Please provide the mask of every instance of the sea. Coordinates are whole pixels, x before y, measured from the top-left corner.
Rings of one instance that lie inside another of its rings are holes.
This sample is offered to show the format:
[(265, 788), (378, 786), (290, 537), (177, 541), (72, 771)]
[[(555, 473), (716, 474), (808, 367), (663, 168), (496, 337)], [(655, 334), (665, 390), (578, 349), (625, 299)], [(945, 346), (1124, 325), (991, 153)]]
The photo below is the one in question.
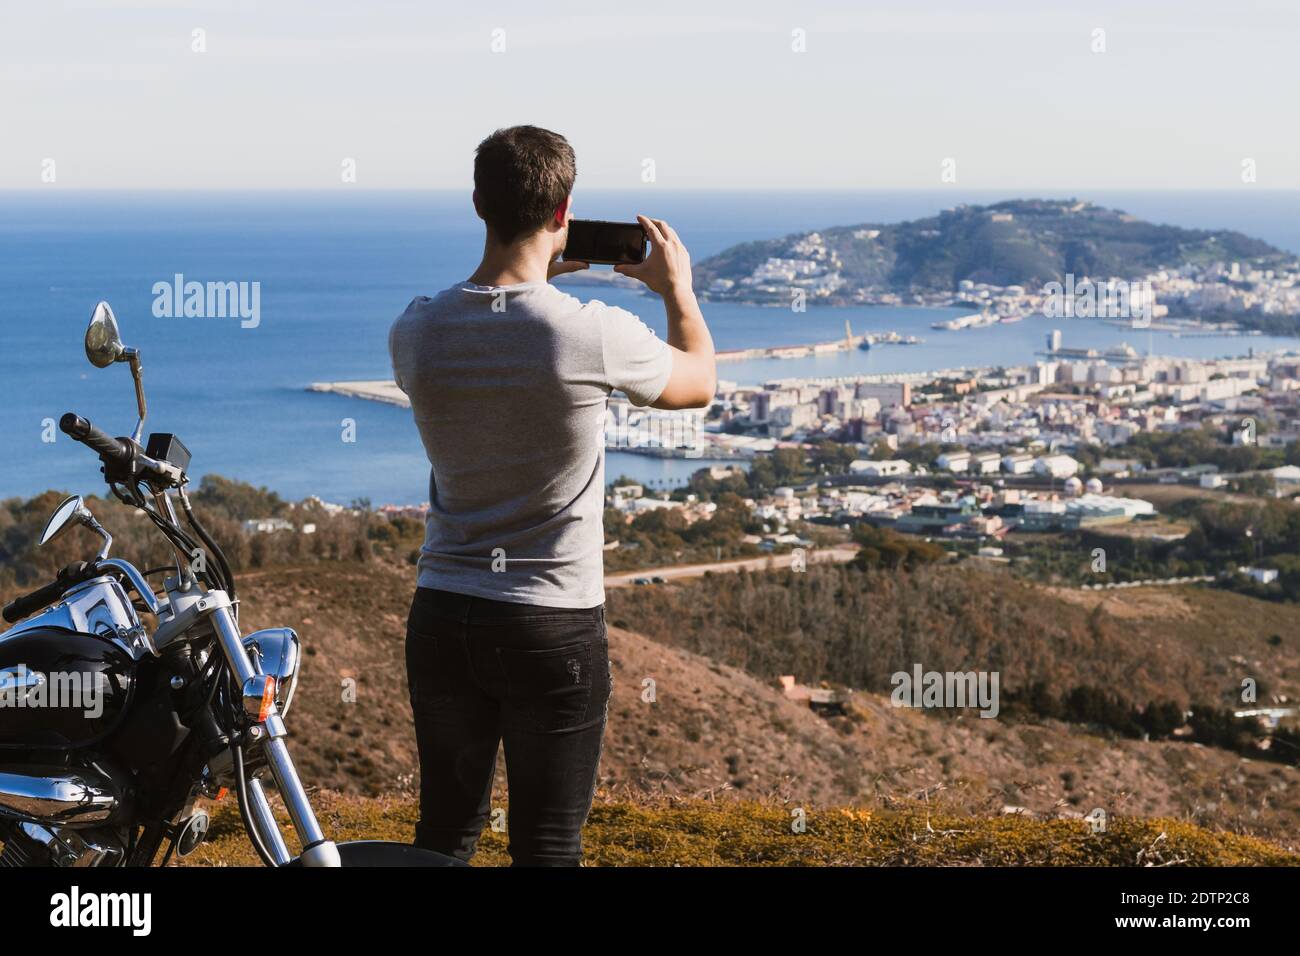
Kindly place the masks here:
[[(386, 333), (413, 296), (436, 292), (470, 275), (481, 253), (482, 231), (466, 191), (185, 192), (67, 191), (53, 185), (44, 190), (0, 192), (0, 373), (2, 377), (0, 499), (50, 490), (101, 492), (95, 457), (51, 427), (63, 412), (73, 410), (114, 434), (127, 434), (134, 423), (134, 397), (126, 365), (95, 369), (83, 358), (82, 331), (99, 299), (113, 305), (126, 343), (140, 350), (149, 405), (147, 431), (174, 431), (192, 451), (191, 475), (218, 474), (263, 486), (295, 501), (312, 494), (336, 503), (414, 504), (428, 499), (428, 465), (407, 409), (307, 390), (315, 382), (388, 378)], [(842, 376), (1031, 362), (1052, 328), (1061, 328), (1065, 346), (1107, 348), (1126, 341), (1143, 353), (1206, 357), (1300, 348), (1300, 339), (1263, 337), (1189, 337), (1113, 327), (1095, 321), (1036, 318), (977, 329), (936, 332), (930, 324), (957, 314), (954, 310), (876, 307), (791, 309), (706, 303), (705, 313), (719, 349), (810, 343), (842, 337), (846, 318), (855, 333), (894, 331), (924, 339), (922, 344), (830, 353), (813, 358), (750, 360), (720, 364), (720, 378), (747, 385), (792, 376)], [(838, 225), (894, 222), (933, 214), (954, 204), (995, 202), (1018, 194), (966, 191), (668, 191), (649, 184), (637, 191), (581, 191), (575, 194), (576, 215), (625, 221), (640, 212), (673, 223), (696, 261), (737, 243)], [(1300, 193), (1243, 188), (1219, 192), (1032, 191), (1023, 195), (1086, 199), (1154, 221), (1195, 228), (1230, 228), (1300, 254)], [(259, 322), (155, 314), (156, 284), (173, 284), (178, 275), (189, 281), (258, 283)], [(679, 484), (703, 463), (611, 451), (606, 477), (625, 475), (659, 489)], [(667, 327), (659, 299), (630, 290), (571, 286), (568, 292), (630, 308), (664, 336)]]

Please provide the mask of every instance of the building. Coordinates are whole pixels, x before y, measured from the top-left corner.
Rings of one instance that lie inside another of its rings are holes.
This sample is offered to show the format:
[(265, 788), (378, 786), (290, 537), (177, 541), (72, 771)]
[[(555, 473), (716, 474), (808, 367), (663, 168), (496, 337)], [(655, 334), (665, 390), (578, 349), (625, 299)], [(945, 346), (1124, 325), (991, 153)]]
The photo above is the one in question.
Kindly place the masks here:
[(954, 501), (941, 501), (931, 498), (922, 498), (913, 503), (910, 512), (899, 517), (896, 526), (897, 530), (912, 533), (939, 533), (983, 517), (982, 513), (973, 499), (965, 498)]
[(271, 533), (279, 531), (290, 531), (294, 529), (292, 523), (285, 519), (279, 518), (263, 518), (261, 519), (248, 519), (243, 522), (243, 527), (246, 532), (253, 533)]
[(968, 470), (971, 459), (970, 452), (962, 451), (945, 452), (936, 457), (935, 466), (950, 472), (964, 472)]
[(1282, 493), (1290, 493), (1300, 488), (1300, 466), (1288, 465), (1271, 469), (1267, 472), (1272, 476), (1276, 490)]
[(828, 687), (811, 687), (797, 683), (795, 675), (782, 675), (779, 679), (783, 695), (789, 700), (807, 704), (814, 712), (828, 716), (843, 715), (845, 711), (843, 696)]
[(1155, 507), (1146, 500), (1089, 494), (1085, 494), (1066, 503), (1062, 527), (1070, 530), (1097, 525), (1123, 523), (1144, 516), (1155, 515)]
[(1041, 456), (1033, 462), (1033, 471), (1040, 476), (1055, 478), (1068, 478), (1074, 476), (1079, 469), (1079, 462), (1068, 455), (1058, 454)]
[(745, 477), (745, 470), (741, 466), (726, 464), (724, 465), (711, 465), (708, 470), (710, 478), (715, 481), (721, 481), (733, 477)]
[(641, 498), (644, 494), (644, 489), (642, 485), (638, 484), (625, 484), (612, 487), (611, 493), (614, 506), (620, 508), (624, 507), (630, 500)]
[(1102, 458), (1097, 469), (1104, 474), (1110, 475), (1118, 478), (1140, 473), (1146, 469), (1142, 462), (1136, 459)]
[(869, 383), (863, 382), (856, 385), (856, 399), (874, 399), (878, 401), (882, 409), (893, 406), (905, 408), (911, 404), (912, 398), (911, 384), (906, 382), (890, 383)]
[(811, 404), (800, 404), (782, 405), (773, 409), (768, 420), (769, 434), (774, 434), (780, 437), (787, 437), (795, 432), (813, 426), (818, 420), (817, 405)]
[(1031, 473), (1034, 469), (1035, 463), (1035, 456), (1025, 453), (1013, 453), (1003, 457), (1001, 461), (1003, 470), (1011, 475), (1022, 475)]
[(775, 410), (781, 407), (797, 404), (799, 397), (798, 390), (786, 389), (766, 390), (754, 392), (751, 398), (749, 416), (752, 423), (759, 424), (765, 424), (770, 420)]
[(850, 463), (849, 467), (850, 473), (863, 475), (869, 477), (889, 477), (910, 474), (912, 467), (910, 461), (900, 460), (856, 460)]
[(1062, 502), (1047, 500), (1029, 500), (1020, 505), (1018, 525), (1026, 531), (1047, 531), (1060, 529), (1064, 521), (1067, 506)]
[(1278, 569), (1251, 567), (1239, 567), (1238, 571), (1260, 584), (1269, 584), (1277, 581), (1279, 574)]

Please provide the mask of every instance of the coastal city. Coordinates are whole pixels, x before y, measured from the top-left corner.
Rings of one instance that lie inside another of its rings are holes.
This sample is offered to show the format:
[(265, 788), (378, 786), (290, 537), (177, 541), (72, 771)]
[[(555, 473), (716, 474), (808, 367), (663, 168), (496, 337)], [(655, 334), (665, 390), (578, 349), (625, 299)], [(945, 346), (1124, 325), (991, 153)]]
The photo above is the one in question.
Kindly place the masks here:
[[(1130, 449), (1143, 436), (1211, 431), (1227, 446), (1284, 449), (1300, 437), (1300, 353), (1249, 354), (1244, 357), (1200, 359), (1145, 355), (1125, 343), (1105, 350), (1069, 348), (1060, 329), (1046, 332), (1040, 359), (1021, 365), (835, 378), (779, 378), (753, 386), (722, 380), (711, 408), (684, 412), (632, 407), (621, 395), (611, 397), (604, 440), (608, 450), (697, 462), (713, 483), (745, 476), (755, 463), (782, 453), (834, 448), (838, 464), (800, 482), (753, 489), (743, 499), (752, 519), (766, 530), (749, 541), (771, 551), (809, 543), (793, 529), (808, 521), (849, 529), (863, 522), (909, 534), (972, 540), (994, 555), (999, 541), (1012, 531), (1058, 531), (1141, 522), (1158, 517), (1154, 503), (1124, 491), (1126, 485), (1186, 484), (1204, 490), (1266, 487), (1270, 495), (1287, 496), (1300, 490), (1300, 467), (1289, 463), (1255, 471), (1233, 471), (1205, 461), (1177, 467), (1156, 468)], [(629, 522), (651, 511), (675, 512), (688, 524), (711, 517), (718, 504), (692, 493), (687, 482), (655, 488), (610, 472), (607, 505)], [(390, 382), (351, 382), (314, 388), (401, 405), (406, 397)], [(378, 509), (386, 516), (422, 517), (427, 505), (391, 504)]]
[[(678, 454), (716, 462), (725, 459), (749, 460), (780, 448), (799, 448), (828, 440), (853, 452), (845, 473), (748, 501), (757, 517), (787, 521), (820, 517), (888, 524), (903, 532), (998, 538), (1016, 526), (1041, 530), (1137, 520), (1154, 514), (1151, 503), (1113, 492), (1116, 481), (1187, 482), (1214, 489), (1246, 476), (1223, 473), (1213, 464), (1162, 472), (1128, 456), (1105, 456), (1088, 466), (1070, 453), (1081, 446), (1121, 447), (1143, 433), (1213, 428), (1233, 443), (1283, 447), (1297, 439), (1300, 355), (1201, 360), (1142, 356), (1124, 347), (1104, 353), (1043, 361), (1015, 367), (839, 380), (783, 379), (748, 388), (724, 381), (710, 412), (670, 413), (619, 405), (611, 415), (606, 446), (652, 454)], [(611, 505), (631, 516), (653, 508), (680, 508), (689, 520), (709, 514), (707, 506), (665, 493), (651, 498), (638, 486), (612, 489)], [(1288, 465), (1272, 469), (1267, 476), (1280, 492), (1300, 488), (1300, 468)], [(1062, 353), (1061, 332), (1053, 329), (1044, 345), (1049, 353)], [(899, 448), (930, 449), (933, 457), (893, 457)], [(718, 479), (740, 465), (714, 464), (710, 474)]]
[[(834, 352), (908, 346), (926, 355), (926, 338), (877, 326), (856, 334), (848, 317), (841, 338), (719, 350), (718, 390), (709, 408), (686, 412), (636, 408), (616, 392), (609, 401), (604, 438), (608, 451), (685, 462), (668, 477), (651, 478), (654, 469), (608, 470), (607, 519), (633, 524), (649, 513), (671, 514), (677, 527), (713, 517), (723, 488), (736, 494), (746, 510), (746, 543), (770, 551), (802, 546), (814, 525), (851, 533), (865, 525), (928, 538), (966, 539), (992, 557), (1012, 531), (1054, 533), (1125, 524), (1168, 535), (1149, 488), (1181, 484), (1204, 490), (1288, 496), (1300, 488), (1300, 465), (1289, 452), (1300, 432), (1300, 353), (1240, 346), (1234, 358), (1156, 354), (1146, 333), (1162, 333), (1166, 339), (1283, 336), (1300, 313), (1300, 259), (1238, 233), (1160, 227), (1084, 201), (1016, 200), (985, 207), (959, 205), (926, 219), (883, 226), (837, 227), (731, 248), (700, 263), (696, 277), (704, 300), (791, 308), (851, 306), (946, 309), (929, 323), (936, 337), (1036, 318), (1044, 332), (1037, 348), (1020, 337), (1008, 364), (991, 364), (987, 352), (969, 367), (822, 376), (806, 374), (810, 360)], [(1228, 459), (1198, 450), (1158, 463), (1151, 444), (1180, 436), (1208, 436), (1224, 448), (1272, 449), (1273, 455)], [(407, 398), (391, 381), (322, 383), (311, 388), (405, 406)], [(573, 284), (621, 286), (630, 280), (615, 273), (579, 272)], [(801, 375), (767, 377), (780, 359), (800, 360)], [(959, 279), (944, 267), (961, 248), (980, 250), (957, 269)], [(390, 505), (382, 512), (418, 517), (426, 506)], [(1071, 261), (1092, 265), (1091, 275), (1069, 272)], [(1110, 342), (1098, 345), (1098, 327), (1116, 329)], [(1146, 344), (1145, 351), (1119, 339), (1125, 333)], [(1071, 246), (1061, 238), (1068, 232), (1088, 237)], [(771, 463), (784, 454), (787, 466), (779, 475)]]

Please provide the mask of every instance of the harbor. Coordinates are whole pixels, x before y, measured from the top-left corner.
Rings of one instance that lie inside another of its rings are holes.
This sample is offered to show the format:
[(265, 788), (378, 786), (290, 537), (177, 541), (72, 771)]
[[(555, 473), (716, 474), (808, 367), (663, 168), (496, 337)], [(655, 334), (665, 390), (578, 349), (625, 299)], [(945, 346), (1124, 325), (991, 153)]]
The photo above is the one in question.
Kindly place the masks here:
[(924, 345), (924, 340), (913, 335), (905, 335), (895, 331), (877, 332), (854, 336), (850, 322), (845, 319), (845, 334), (843, 338), (811, 344), (745, 348), (716, 351), (716, 360), (720, 362), (762, 359), (799, 359), (832, 353), (859, 350), (869, 350), (875, 347), (887, 345)]

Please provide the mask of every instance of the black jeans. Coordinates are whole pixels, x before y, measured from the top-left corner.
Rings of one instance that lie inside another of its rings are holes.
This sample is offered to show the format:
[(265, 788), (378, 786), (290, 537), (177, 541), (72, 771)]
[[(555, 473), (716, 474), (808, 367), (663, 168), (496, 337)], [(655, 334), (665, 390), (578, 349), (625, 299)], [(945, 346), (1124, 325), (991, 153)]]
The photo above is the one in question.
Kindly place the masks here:
[(499, 742), (504, 744), (509, 794), (509, 851), (514, 865), (577, 865), (581, 857), (581, 831), (592, 802), (612, 682), (603, 606), (578, 610), (509, 603), (419, 587), (409, 612), (406, 648), (408, 679), (420, 760), (421, 794), (415, 845), (469, 860), (490, 813), (490, 800)]

